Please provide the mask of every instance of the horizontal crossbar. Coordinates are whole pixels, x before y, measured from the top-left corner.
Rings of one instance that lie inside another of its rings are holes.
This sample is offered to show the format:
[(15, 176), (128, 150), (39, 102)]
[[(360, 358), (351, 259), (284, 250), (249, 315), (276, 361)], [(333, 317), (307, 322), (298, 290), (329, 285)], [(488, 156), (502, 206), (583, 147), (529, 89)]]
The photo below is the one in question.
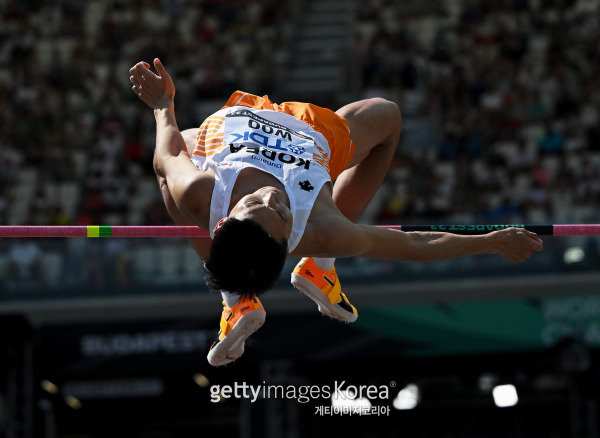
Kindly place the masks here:
[[(183, 237), (189, 238), (208, 237), (209, 233), (201, 228), (194, 226), (36, 226), (23, 225), (19, 226), (0, 226), (0, 237), (27, 238), (58, 237)], [(563, 224), (541, 225), (505, 224), (495, 224), (493, 225), (384, 225), (380, 227), (406, 231), (414, 231), (429, 232), (433, 231), (467, 235), (485, 234), (492, 231), (504, 229), (511, 227), (523, 228), (541, 235), (562, 236), (582, 236), (600, 235), (600, 224)]]

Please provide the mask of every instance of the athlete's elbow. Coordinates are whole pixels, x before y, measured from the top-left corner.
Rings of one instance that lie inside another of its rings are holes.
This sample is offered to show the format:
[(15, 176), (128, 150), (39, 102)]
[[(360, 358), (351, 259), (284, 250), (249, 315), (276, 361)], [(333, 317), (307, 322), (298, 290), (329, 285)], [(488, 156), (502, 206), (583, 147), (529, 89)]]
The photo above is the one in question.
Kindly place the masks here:
[(160, 165), (160, 160), (159, 160), (157, 152), (155, 150), (153, 158), (153, 169), (155, 173), (158, 177), (164, 177), (165, 175)]
[(167, 181), (174, 201), (179, 211), (189, 218), (192, 218), (197, 216), (199, 209), (199, 193), (196, 182), (187, 178), (180, 177)]

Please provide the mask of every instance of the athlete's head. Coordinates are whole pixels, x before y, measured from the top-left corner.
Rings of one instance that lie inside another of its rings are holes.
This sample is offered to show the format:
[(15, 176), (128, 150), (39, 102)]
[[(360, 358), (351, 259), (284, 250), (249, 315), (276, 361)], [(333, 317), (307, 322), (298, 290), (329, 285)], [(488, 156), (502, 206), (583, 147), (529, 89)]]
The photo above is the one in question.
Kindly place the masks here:
[(249, 218), (241, 220), (230, 216), (221, 222), (214, 236), (209, 256), (205, 263), (207, 286), (214, 291), (226, 291), (240, 295), (250, 296), (254, 294), (259, 295), (270, 289), (279, 277), (285, 264), (287, 253), (287, 238), (276, 239), (254, 220)]
[(251, 219), (257, 223), (269, 234), (278, 241), (287, 240), (291, 233), (293, 221), (293, 217), (287, 202), (287, 195), (277, 188), (270, 186), (266, 186), (257, 190), (242, 197), (234, 206), (231, 210), (228, 218), (235, 218), (240, 220)]

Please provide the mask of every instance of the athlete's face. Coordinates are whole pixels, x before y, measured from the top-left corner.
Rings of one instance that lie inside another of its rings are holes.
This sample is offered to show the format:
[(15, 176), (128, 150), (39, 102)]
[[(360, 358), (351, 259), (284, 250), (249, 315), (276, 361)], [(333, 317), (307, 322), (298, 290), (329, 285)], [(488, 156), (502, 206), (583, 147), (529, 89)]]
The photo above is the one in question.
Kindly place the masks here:
[(232, 209), (228, 217), (233, 217), (240, 220), (247, 219), (251, 219), (258, 223), (268, 233), (278, 242), (289, 239), (292, 229), (293, 217), (289, 208), (286, 203), (286, 197), (278, 188), (268, 186), (263, 187), (252, 193), (244, 196), (240, 200)]

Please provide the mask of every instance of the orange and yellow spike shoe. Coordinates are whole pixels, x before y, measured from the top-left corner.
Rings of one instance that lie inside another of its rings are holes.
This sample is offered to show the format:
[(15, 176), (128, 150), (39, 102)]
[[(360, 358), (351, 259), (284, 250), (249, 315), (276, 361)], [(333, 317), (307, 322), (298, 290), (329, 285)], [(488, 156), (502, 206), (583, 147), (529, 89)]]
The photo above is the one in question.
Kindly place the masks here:
[(266, 313), (260, 301), (256, 296), (251, 298), (244, 298), (237, 304), (231, 308), (227, 307), (223, 301), (223, 309), (220, 322), (220, 330), (218, 334), (218, 339), (212, 345), (207, 357), (209, 363), (214, 366), (220, 366), (225, 365), (239, 358), (244, 352), (246, 339), (259, 329), (263, 324), (266, 317)]
[(355, 307), (350, 303), (345, 295), (341, 290), (341, 284), (333, 266), (330, 270), (324, 270), (318, 267), (312, 258), (308, 257), (301, 260), (291, 274), (291, 284), (305, 294), (318, 304), (319, 311), (324, 314), (333, 318), (346, 322), (354, 322), (358, 317), (358, 313)]

